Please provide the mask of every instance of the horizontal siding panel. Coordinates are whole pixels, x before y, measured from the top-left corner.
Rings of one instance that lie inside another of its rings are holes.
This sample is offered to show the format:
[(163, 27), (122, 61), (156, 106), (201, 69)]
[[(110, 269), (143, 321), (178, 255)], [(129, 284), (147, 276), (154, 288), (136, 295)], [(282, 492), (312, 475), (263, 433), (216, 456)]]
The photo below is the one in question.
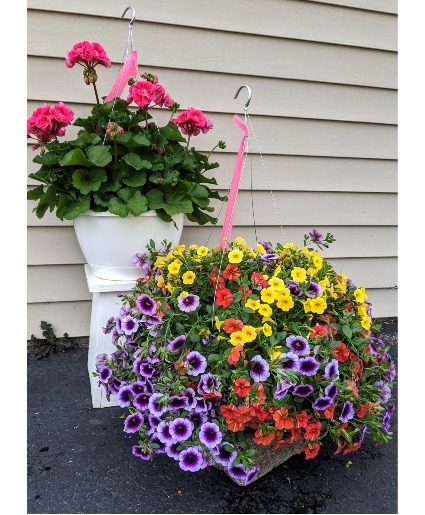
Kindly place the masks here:
[[(214, 72), (276, 77), (324, 82), (330, 82), (397, 89), (397, 55), (393, 52), (342, 46), (252, 35), (247, 35), (152, 23), (144, 23), (142, 35), (143, 45), (139, 47), (140, 61), (144, 66), (155, 66), (171, 68), (199, 70)], [(59, 13), (47, 13), (43, 11), (29, 11), (27, 19), (29, 55), (38, 56), (63, 57), (76, 41), (88, 39), (102, 42), (113, 62), (120, 63), (126, 42), (126, 28), (122, 20), (118, 20)], [(189, 43), (201, 41), (203, 45)], [(165, 40), (170, 43), (161, 44)]]
[[(153, 2), (146, 0), (140, 0), (134, 4), (136, 12), (135, 34), (144, 33), (144, 22), (152, 22), (195, 27), (200, 28), (287, 38), (391, 50), (397, 50), (396, 28), (397, 18), (386, 14), (356, 10), (350, 10), (338, 7), (294, 0), (279, 1), (273, 0), (262, 0), (261, 4), (256, 0), (227, 0), (203, 1), (185, 0), (162, 2)], [(71, 0), (61, 4), (57, 2), (53, 5), (50, 0), (31, 0), (26, 4), (30, 9), (99, 16), (120, 19), (124, 9), (118, 9), (116, 3), (105, 3), (100, 14), (99, 6), (85, 0)], [(125, 15), (130, 19), (131, 10)]]
[(51, 266), (28, 266), (27, 279), (28, 295), (27, 299), (28, 303), (55, 302), (91, 300), (92, 296), (88, 289), (83, 265), (67, 265), (65, 266), (57, 265)]
[[(331, 191), (396, 193), (398, 189), (398, 161), (388, 160), (294, 156), (268, 155), (263, 157), (265, 172), (259, 155), (252, 153), (247, 161), (241, 177), (240, 190), (251, 190), (251, 177), (253, 190), (269, 190), (271, 185), (273, 191), (285, 190), (306, 191)], [(213, 155), (213, 159), (221, 165), (207, 174), (216, 178), (220, 189), (228, 189), (231, 183), (236, 159), (236, 154), (219, 151)], [(28, 174), (39, 170), (39, 165), (31, 161), (37, 154), (28, 145)], [(40, 184), (35, 180), (28, 178), (28, 185), (34, 186)]]
[[(313, 120), (305, 119), (252, 116), (251, 120), (262, 154), (276, 154), (383, 159), (397, 159), (397, 127), (392, 125)], [(225, 140), (228, 151), (236, 151), (239, 147), (242, 132), (233, 121), (232, 116), (218, 113), (206, 113), (214, 125), (214, 129), (206, 134), (201, 134), (196, 141), (196, 148), (208, 151), (214, 147), (219, 140)], [(78, 116), (84, 117), (90, 113), (90, 107), (70, 104), (70, 108), (74, 110)], [(168, 112), (156, 112), (155, 116), (158, 124), (165, 123), (169, 116)], [(79, 127), (72, 126), (67, 129), (67, 139), (76, 137)], [(39, 105), (32, 101), (27, 104), (29, 116)], [(257, 151), (254, 136), (251, 130), (252, 152)]]
[[(330, 232), (337, 239), (328, 249), (324, 249), (321, 254), (327, 258), (358, 257), (393, 257), (397, 255), (397, 227), (318, 227), (314, 226), (322, 233)], [(60, 227), (32, 227), (28, 228), (27, 248), (28, 254), (27, 261), (29, 265), (85, 264), (84, 257), (80, 249), (73, 227), (67, 226)], [(313, 227), (290, 227), (286, 228), (261, 226), (256, 228), (259, 241), (269, 241), (273, 243), (290, 241), (301, 247), (303, 241), (303, 236)], [(220, 240), (221, 228), (185, 226), (182, 234), (181, 243), (188, 245), (192, 244), (216, 246)], [(252, 246), (256, 244), (254, 227), (233, 227), (233, 237), (240, 236), (247, 240), (248, 245)]]
[[(37, 337), (42, 338), (42, 331), (40, 328), (40, 321), (46, 321), (51, 323), (54, 331), (57, 336), (62, 336), (65, 332), (72, 337), (88, 337), (90, 331), (91, 301), (42, 303), (29, 304), (27, 307), (27, 340), (33, 334)], [(397, 303), (397, 290), (393, 289), (368, 289), (369, 302), (372, 302), (372, 313), (374, 318), (389, 318), (398, 316)]]
[[(312, 0), (312, 2), (317, 3), (328, 4), (355, 8), (396, 14), (398, 11), (398, 0)], [(309, 2), (311, 0), (306, 0)]]
[(397, 287), (397, 258), (355, 258), (339, 259), (331, 258), (329, 261), (336, 272), (343, 273), (359, 287), (375, 289), (393, 287)]
[[(277, 207), (277, 213), (274, 209), (270, 192), (255, 192), (254, 201), (255, 216), (257, 225), (280, 225), (279, 218), (284, 226), (296, 226), (337, 225), (373, 225), (392, 226), (397, 225), (397, 195), (389, 194), (310, 192), (273, 192)], [(234, 225), (248, 226), (252, 225), (251, 196), (249, 192), (243, 191), (239, 193)], [(28, 201), (27, 226), (53, 226), (72, 225), (72, 221), (61, 221), (52, 213), (48, 212), (42, 219), (38, 219), (32, 211), (35, 205), (34, 201)], [(215, 217), (217, 215), (221, 206), (217, 200), (211, 203), (216, 206)], [(219, 217), (219, 224), (221, 224), (224, 217), (224, 206)], [(186, 225), (196, 225), (190, 221)], [(263, 208), (268, 205), (268, 209)]]
[[(170, 95), (183, 106), (201, 107), (204, 111), (233, 113), (240, 110), (245, 96), (245, 89), (236, 101), (233, 97), (241, 84), (248, 84), (252, 91), (252, 99), (249, 107), (251, 114), (272, 116), (353, 121), (373, 123), (397, 124), (397, 91), (363, 87), (268, 78), (243, 76), (227, 74), (213, 74), (209, 72), (151, 68), (150, 72), (156, 74)], [(93, 89), (86, 86), (76, 70), (66, 70), (63, 59), (57, 59), (38, 57), (28, 57), (27, 75), (31, 78), (28, 84), (28, 98), (37, 102), (61, 100), (66, 103), (92, 103), (94, 99)], [(109, 70), (100, 72), (97, 87), (101, 96), (106, 96), (120, 68), (116, 65)]]
[(80, 302), (37, 303), (27, 305), (27, 339), (30, 339), (32, 334), (39, 338), (42, 338), (42, 331), (40, 327), (40, 322), (45, 321), (52, 324), (52, 328), (56, 336), (60, 337), (65, 333), (72, 337), (88, 337), (90, 331), (91, 301), (82, 301)]

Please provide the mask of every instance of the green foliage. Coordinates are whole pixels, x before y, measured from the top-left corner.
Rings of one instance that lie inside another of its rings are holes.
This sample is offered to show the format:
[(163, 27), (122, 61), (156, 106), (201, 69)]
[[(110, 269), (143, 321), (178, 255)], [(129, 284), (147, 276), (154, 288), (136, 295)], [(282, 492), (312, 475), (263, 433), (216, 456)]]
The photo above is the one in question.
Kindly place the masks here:
[(69, 338), (68, 334), (64, 333), (63, 337), (57, 337), (53, 329), (51, 324), (45, 321), (41, 321), (40, 326), (43, 338), (37, 338), (32, 334), (28, 344), (30, 351), (34, 353), (37, 360), (48, 356), (58, 351), (62, 351), (79, 348), (80, 344), (74, 339)]

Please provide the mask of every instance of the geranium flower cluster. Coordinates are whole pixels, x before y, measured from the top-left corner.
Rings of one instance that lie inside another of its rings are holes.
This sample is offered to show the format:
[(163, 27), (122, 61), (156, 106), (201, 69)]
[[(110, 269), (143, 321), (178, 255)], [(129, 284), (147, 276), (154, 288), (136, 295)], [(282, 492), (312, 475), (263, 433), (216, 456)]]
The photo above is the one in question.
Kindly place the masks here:
[(190, 136), (195, 135), (199, 135), (201, 132), (205, 134), (211, 129), (213, 128), (213, 125), (209, 119), (205, 115), (202, 111), (190, 107), (188, 109), (172, 120), (180, 129), (183, 134)]
[(65, 135), (66, 127), (71, 124), (74, 117), (74, 112), (62, 102), (52, 106), (46, 103), (42, 106), (38, 107), (27, 120), (27, 136), (36, 138), (37, 142), (32, 148), (33, 150), (46, 145), (46, 144), (59, 136)]
[(390, 421), (394, 408), (391, 392), (396, 373), (388, 347), (377, 335), (378, 325), (373, 323), (366, 289), (356, 286), (342, 273), (338, 273), (311, 245), (315, 242), (325, 246), (334, 239), (311, 230), (300, 249), (291, 243), (274, 246), (263, 241), (253, 250), (239, 237), (225, 249), (179, 245), (162, 253), (149, 246), (147, 254), (137, 254), (135, 261), (141, 269), (141, 278), (130, 295), (125, 295), (120, 312), (108, 320), (103, 331), (110, 333), (117, 350), (111, 355), (98, 355), (96, 374), (108, 397), (115, 394), (120, 406), (129, 410), (124, 422), (124, 432), (137, 434), (132, 455), (147, 460), (157, 453), (165, 453), (177, 461), (183, 470), (194, 471), (216, 464), (226, 468), (230, 476), (246, 484), (255, 479), (259, 469), (255, 461), (255, 450), (262, 446), (282, 447), (299, 442), (307, 460), (316, 457), (325, 438), (330, 438), (336, 443), (336, 453), (358, 451), (367, 433), (377, 445), (391, 439)]
[(167, 94), (165, 89), (162, 85), (158, 83), (158, 78), (155, 76), (146, 74), (146, 80), (140, 80), (131, 85), (129, 89), (129, 94), (127, 98), (128, 105), (134, 101), (140, 108), (145, 109), (156, 106), (169, 108), (173, 106), (174, 100)]

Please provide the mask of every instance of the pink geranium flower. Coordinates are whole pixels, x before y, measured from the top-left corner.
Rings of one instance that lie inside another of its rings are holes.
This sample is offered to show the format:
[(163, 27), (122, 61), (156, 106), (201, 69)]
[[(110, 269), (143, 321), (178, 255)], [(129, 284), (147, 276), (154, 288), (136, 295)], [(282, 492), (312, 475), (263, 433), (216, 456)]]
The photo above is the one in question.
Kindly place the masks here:
[(67, 54), (65, 63), (68, 68), (72, 68), (75, 64), (79, 63), (90, 68), (95, 67), (98, 63), (108, 68), (111, 66), (111, 61), (103, 47), (98, 42), (81, 41), (83, 42), (76, 43)]
[(202, 111), (190, 107), (185, 111), (183, 112), (177, 117), (172, 120), (180, 129), (182, 133), (189, 136), (189, 137), (198, 135), (202, 132), (204, 134), (214, 127), (211, 122)]
[(37, 140), (37, 144), (32, 148), (35, 149), (44, 146), (58, 136), (63, 136), (65, 133), (65, 129), (71, 122), (74, 116), (74, 112), (60, 101), (58, 104), (52, 107), (47, 103), (36, 109), (28, 119), (27, 122), (27, 137), (33, 137)]

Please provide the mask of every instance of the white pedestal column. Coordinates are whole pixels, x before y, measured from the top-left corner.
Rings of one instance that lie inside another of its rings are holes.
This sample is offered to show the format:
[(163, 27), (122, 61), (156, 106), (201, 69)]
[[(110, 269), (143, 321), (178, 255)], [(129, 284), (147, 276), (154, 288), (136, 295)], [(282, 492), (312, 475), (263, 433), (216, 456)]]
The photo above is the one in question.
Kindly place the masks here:
[(85, 265), (85, 270), (89, 292), (93, 292), (89, 343), (88, 362), (88, 371), (90, 379), (92, 402), (94, 408), (99, 408), (117, 405), (115, 397), (111, 395), (110, 402), (107, 401), (105, 391), (103, 387), (98, 386), (98, 379), (91, 374), (96, 370), (95, 365), (96, 355), (103, 353), (110, 354), (117, 349), (112, 343), (112, 339), (111, 334), (104, 334), (102, 329), (110, 317), (117, 315), (122, 304), (118, 295), (129, 293), (135, 285), (135, 281), (122, 280), (114, 281), (101, 279), (93, 275), (88, 265)]

